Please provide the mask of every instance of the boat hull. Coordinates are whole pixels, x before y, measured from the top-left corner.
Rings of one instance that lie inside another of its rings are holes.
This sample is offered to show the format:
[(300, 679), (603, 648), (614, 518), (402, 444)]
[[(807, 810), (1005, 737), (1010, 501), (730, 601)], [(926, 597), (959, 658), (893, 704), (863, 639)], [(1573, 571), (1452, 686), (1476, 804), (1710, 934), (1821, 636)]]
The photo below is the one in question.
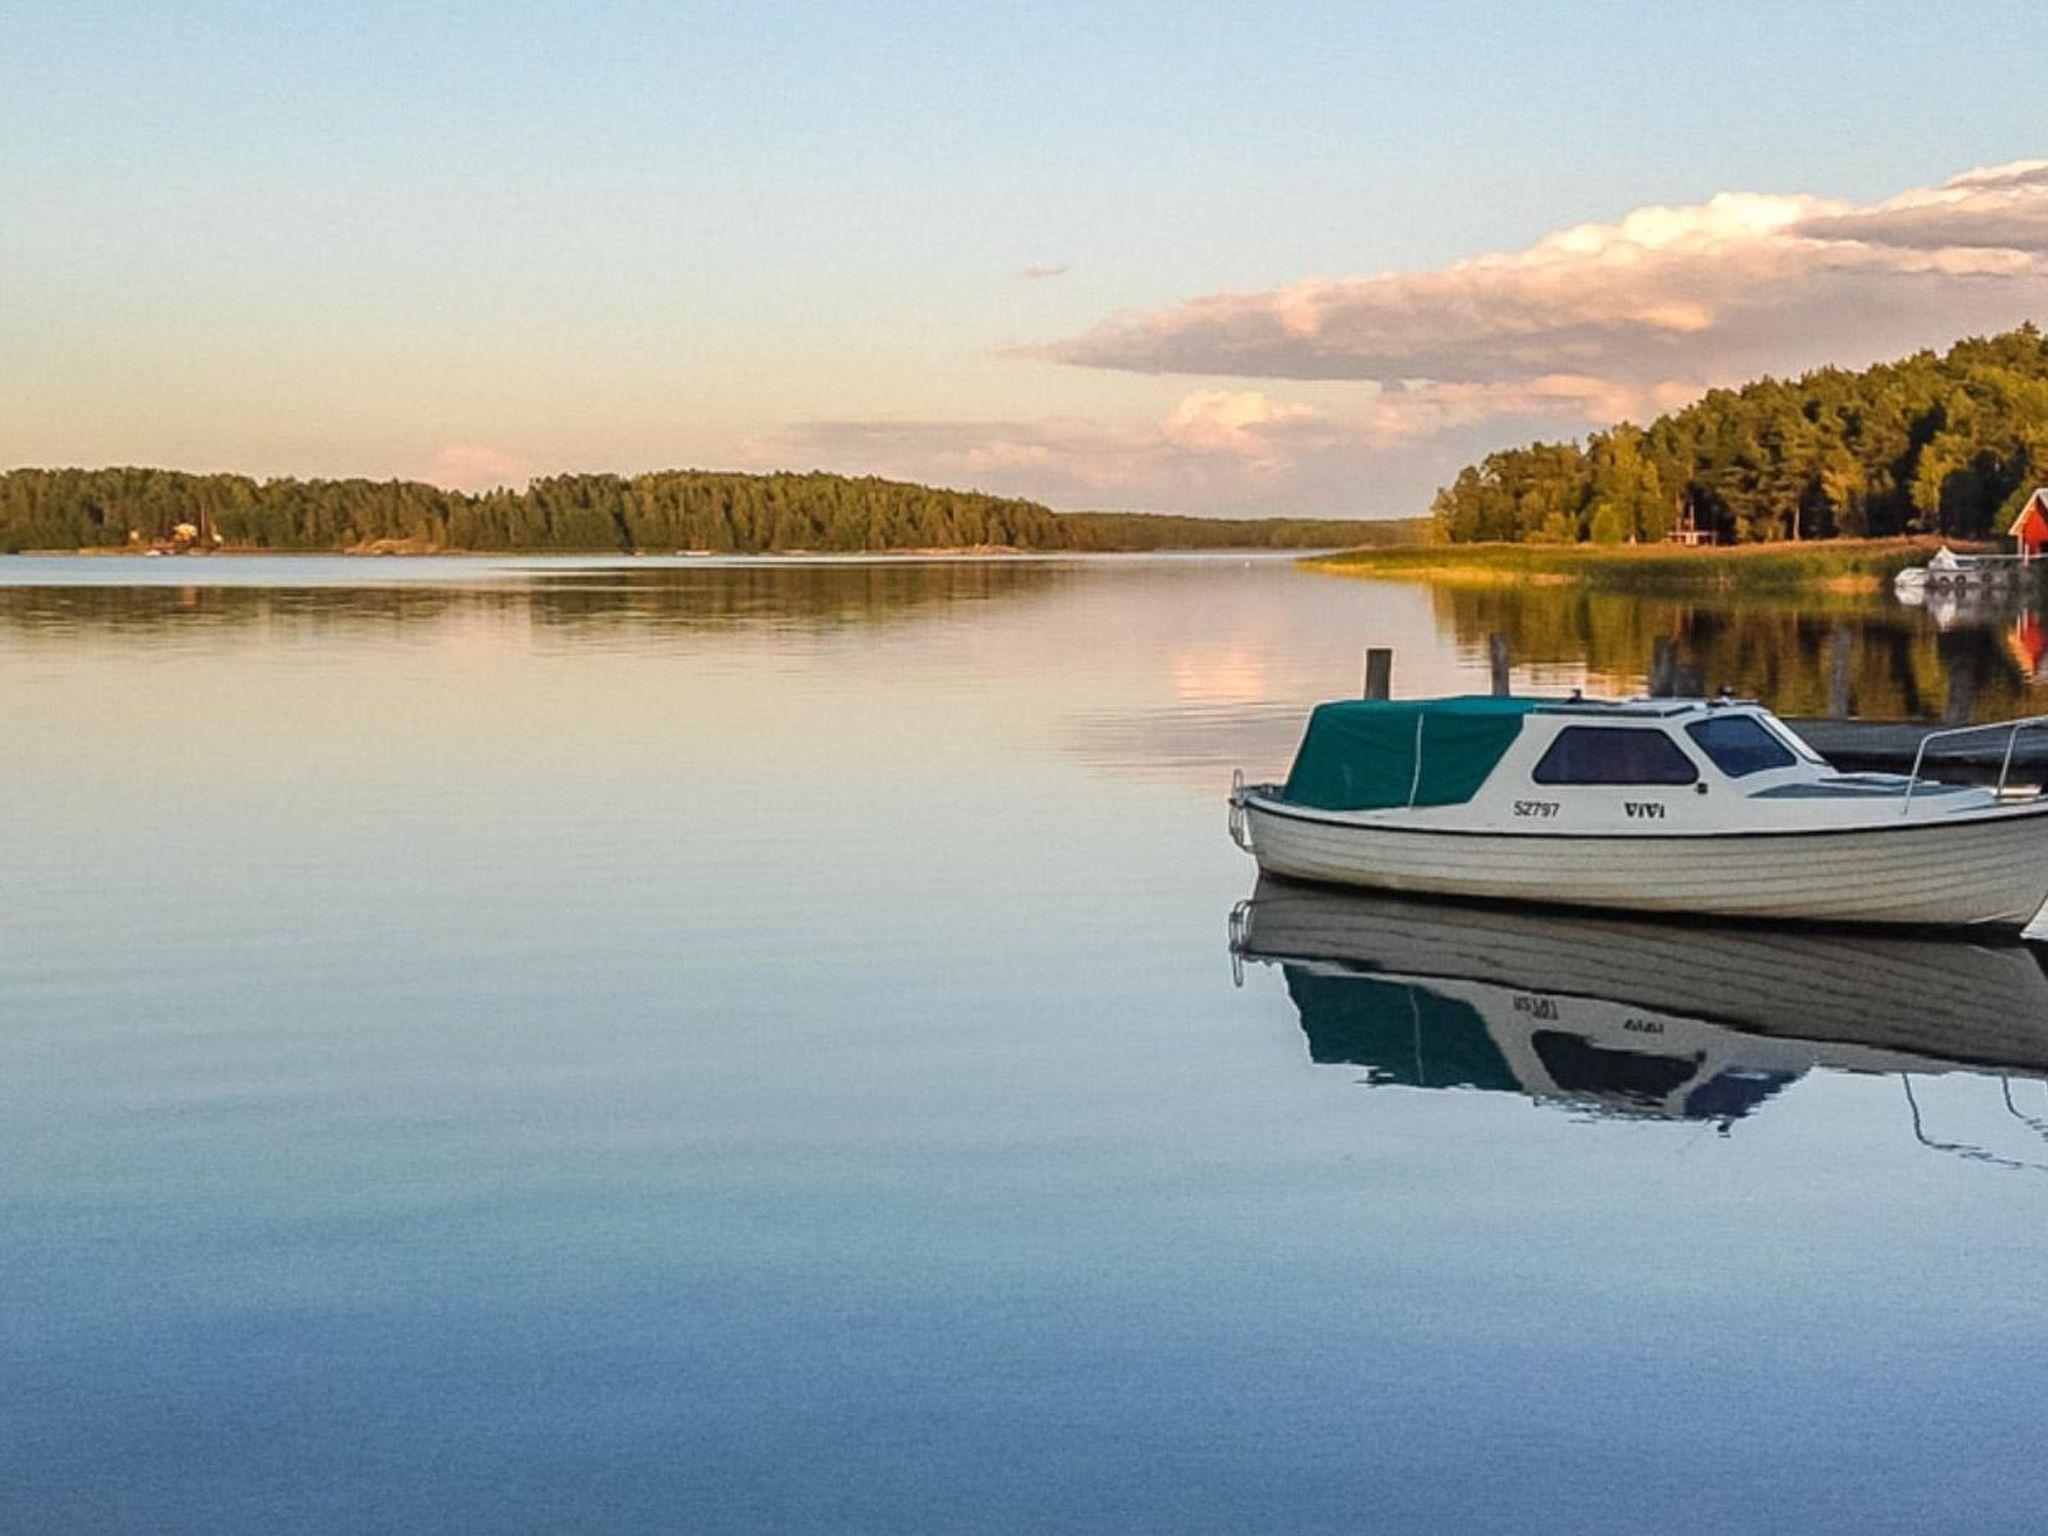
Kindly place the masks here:
[(1298, 879), (1370, 889), (1647, 913), (1691, 913), (1742, 919), (2019, 930), (2032, 920), (2048, 898), (2048, 802), (1950, 818), (1805, 831), (1669, 836), (1552, 835), (1405, 827), (1310, 812), (1253, 792), (1242, 803), (1247, 842), (1262, 871)]

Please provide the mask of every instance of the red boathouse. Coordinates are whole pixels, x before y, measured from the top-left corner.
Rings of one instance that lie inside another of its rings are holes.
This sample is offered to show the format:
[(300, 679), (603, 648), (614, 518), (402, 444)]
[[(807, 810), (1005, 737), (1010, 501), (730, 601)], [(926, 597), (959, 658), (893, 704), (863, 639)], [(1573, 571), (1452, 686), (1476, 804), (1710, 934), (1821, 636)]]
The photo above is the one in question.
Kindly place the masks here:
[(2048, 550), (2048, 486), (2035, 490), (2024, 506), (2008, 531), (2017, 542), (2017, 550), (2021, 558), (2029, 561), (2042, 557)]

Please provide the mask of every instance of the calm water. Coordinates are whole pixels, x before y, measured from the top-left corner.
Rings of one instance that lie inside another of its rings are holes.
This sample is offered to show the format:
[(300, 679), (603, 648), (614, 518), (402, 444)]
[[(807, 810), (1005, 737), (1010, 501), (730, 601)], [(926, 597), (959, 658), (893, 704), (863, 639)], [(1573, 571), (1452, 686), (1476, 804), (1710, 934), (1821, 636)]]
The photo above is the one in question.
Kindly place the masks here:
[(868, 1531), (2034, 1531), (2048, 1392), (2048, 984), (2029, 949), (1719, 936), (1260, 892), (1223, 827), (1229, 769), (1282, 767), (1306, 703), (1355, 689), (1364, 645), (1396, 644), (1402, 692), (1473, 686), (1489, 631), (1510, 633), (1527, 686), (1630, 686), (1668, 633), (1710, 674), (1795, 710), (1825, 702), (1839, 628), (1868, 713), (2044, 708), (2021, 618), (1916, 614), (1875, 602), (1720, 609), (1540, 590), (1441, 594), (1223, 560), (508, 567), (487, 562), (0, 562), (0, 760), (8, 897), (0, 907), (0, 1528), (17, 1532)]

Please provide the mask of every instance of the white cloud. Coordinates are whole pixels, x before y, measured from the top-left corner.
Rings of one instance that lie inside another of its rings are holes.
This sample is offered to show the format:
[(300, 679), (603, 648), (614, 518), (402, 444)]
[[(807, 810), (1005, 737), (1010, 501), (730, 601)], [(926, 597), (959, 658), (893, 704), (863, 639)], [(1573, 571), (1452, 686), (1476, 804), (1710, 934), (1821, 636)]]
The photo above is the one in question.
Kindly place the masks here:
[(1797, 232), (1808, 237), (1924, 250), (1963, 249), (1996, 249), (2040, 255), (2048, 252), (2048, 160), (2028, 160), (1966, 173), (1937, 188), (1912, 190), (1869, 208), (1802, 220)]
[(2048, 162), (2030, 161), (1967, 174), (1937, 188), (1917, 189), (1868, 208), (1812, 196), (1724, 192), (1697, 206), (1639, 208), (1615, 222), (1565, 228), (1519, 251), (1478, 256), (1438, 270), (1313, 279), (1267, 292), (1211, 294), (1163, 309), (1116, 318), (1035, 355), (1093, 368), (1216, 376), (1504, 384), (1566, 374), (1638, 389), (1680, 380), (1704, 386), (1834, 361), (1854, 363), (2016, 322), (2048, 306)]
[(1319, 413), (1307, 405), (1279, 402), (1259, 391), (1197, 391), (1186, 396), (1158, 428), (1161, 446), (1196, 454), (1220, 454), (1238, 458), (1253, 469), (1269, 472), (1282, 466), (1291, 447), (1320, 437), (1328, 430)]
[(1507, 386), (1467, 385), (1361, 386), (1357, 400), (1340, 410), (1276, 398), (1263, 391), (1198, 390), (1188, 393), (1159, 420), (1116, 423), (1068, 416), (1035, 421), (853, 420), (807, 422), (743, 445), (745, 459), (760, 467), (820, 467), (851, 473), (871, 473), (1047, 500), (1057, 506), (1110, 506), (1224, 512), (1314, 512), (1349, 515), (1412, 510), (1479, 445), (1479, 434), (1511, 415), (1533, 429), (1579, 431), (1655, 398), (1592, 380), (1555, 376)]

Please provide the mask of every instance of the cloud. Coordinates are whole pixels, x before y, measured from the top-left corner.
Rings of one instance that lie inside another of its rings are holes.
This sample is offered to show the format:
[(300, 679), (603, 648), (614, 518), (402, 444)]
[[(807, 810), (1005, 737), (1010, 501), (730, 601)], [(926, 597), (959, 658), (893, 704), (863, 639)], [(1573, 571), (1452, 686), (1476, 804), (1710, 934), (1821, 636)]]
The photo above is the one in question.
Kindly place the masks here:
[(1031, 281), (1050, 279), (1065, 275), (1070, 269), (1070, 265), (1066, 263), (1058, 264), (1029, 265), (1021, 269), (1017, 275), (1020, 279)]
[(1281, 467), (1291, 444), (1318, 439), (1328, 430), (1319, 413), (1306, 405), (1279, 402), (1259, 391), (1200, 391), (1187, 395), (1159, 427), (1161, 445), (1196, 454), (1219, 454), (1238, 458), (1254, 469), (1268, 471)]
[(1876, 245), (1922, 250), (1958, 248), (1996, 249), (2040, 255), (2048, 252), (2048, 160), (2030, 160), (1966, 173), (1935, 189), (1915, 189), (1867, 209), (1807, 219), (1798, 226), (1798, 234), (1817, 239), (1857, 241)]
[(1271, 291), (1215, 293), (1107, 320), (1082, 334), (1023, 354), (1077, 366), (1149, 375), (1188, 375), (1198, 384), (1152, 420), (827, 421), (802, 424), (754, 445), (763, 463), (805, 463), (983, 488), (1075, 506), (1350, 514), (1416, 512), (1463, 463), (1503, 443), (1649, 417), (1684, 405), (1711, 387), (1832, 363), (1853, 366), (2048, 315), (2048, 159), (1980, 169), (1869, 204), (1812, 195), (1725, 191), (1694, 205), (1640, 207), (1612, 221), (1562, 228), (1519, 250), (1480, 255), (1434, 270), (1313, 278)]
[(1526, 385), (1559, 374), (1638, 391), (1678, 381), (1695, 388), (1835, 361), (1853, 363), (2014, 323), (2048, 307), (2048, 161), (2027, 161), (1974, 172), (1867, 207), (1815, 196), (1723, 192), (1696, 206), (1638, 208), (1615, 222), (1562, 229), (1519, 251), (1482, 255), (1436, 270), (1311, 279), (1274, 291), (1213, 293), (1159, 310), (1120, 316), (1032, 355), (1092, 368), (1244, 378)]
[(1137, 495), (1144, 499), (1187, 493), (1198, 484), (1240, 486), (1281, 469), (1338, 430), (1306, 406), (1275, 401), (1259, 391), (1190, 393), (1162, 421), (1121, 423), (1073, 417), (1026, 421), (869, 420), (808, 422), (745, 444), (745, 457), (758, 464), (808, 464), (1086, 503)]
[(758, 467), (815, 467), (919, 480), (1045, 500), (1056, 506), (1119, 506), (1222, 512), (1365, 514), (1414, 510), (1507, 417), (1532, 429), (1578, 431), (1655, 402), (1661, 385), (1622, 393), (1602, 381), (1557, 375), (1509, 385), (1366, 385), (1340, 409), (1281, 399), (1261, 390), (1195, 390), (1185, 395), (1161, 418), (1120, 423), (1072, 416), (1037, 420), (839, 420), (802, 423), (743, 445), (744, 459)]
[(480, 444), (451, 444), (439, 450), (426, 477), (433, 484), (452, 490), (477, 491), (522, 484), (530, 477), (532, 466), (527, 460), (506, 451)]

